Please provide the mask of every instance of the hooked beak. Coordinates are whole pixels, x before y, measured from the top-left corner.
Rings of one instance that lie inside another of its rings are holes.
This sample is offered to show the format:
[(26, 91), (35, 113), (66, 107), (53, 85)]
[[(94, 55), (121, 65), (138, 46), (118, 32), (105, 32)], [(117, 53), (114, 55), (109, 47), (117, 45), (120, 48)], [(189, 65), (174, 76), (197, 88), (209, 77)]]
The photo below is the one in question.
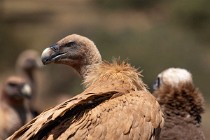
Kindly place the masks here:
[(30, 99), (32, 95), (32, 90), (29, 84), (25, 84), (25, 86), (24, 84), (21, 90), (22, 95), (25, 96), (25, 97)]
[(42, 52), (41, 59), (44, 65), (48, 65), (47, 64), (55, 62), (62, 59), (63, 58), (65, 58), (66, 54), (67, 53), (63, 53), (59, 52), (58, 47), (58, 45), (56, 44), (52, 46), (48, 48), (47, 48)]

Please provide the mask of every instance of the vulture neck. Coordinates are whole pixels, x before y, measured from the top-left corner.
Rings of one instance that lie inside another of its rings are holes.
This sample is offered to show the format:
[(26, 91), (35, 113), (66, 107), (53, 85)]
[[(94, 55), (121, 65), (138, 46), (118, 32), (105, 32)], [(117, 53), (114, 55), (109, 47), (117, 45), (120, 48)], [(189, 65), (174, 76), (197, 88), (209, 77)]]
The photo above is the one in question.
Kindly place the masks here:
[(24, 70), (26, 71), (22, 71), (22, 75), (28, 79), (26, 80), (31, 80), (29, 81), (34, 82), (34, 78), (35, 80), (34, 75), (34, 71), (30, 70)]
[(6, 103), (14, 108), (20, 108), (24, 106), (24, 100), (23, 99), (17, 100), (11, 98), (4, 94), (0, 97), (0, 99), (5, 102), (6, 102)]
[(199, 124), (201, 121), (201, 115), (204, 111), (204, 100), (200, 91), (196, 89), (192, 83), (185, 83), (187, 84), (183, 84), (179, 85), (179, 88), (169, 87), (171, 86), (162, 87), (157, 91), (154, 94), (162, 108), (163, 112), (165, 112), (165, 116), (168, 118), (171, 118), (175, 116), (178, 116), (187, 120), (194, 120), (198, 122)]
[(113, 63), (103, 62), (93, 66), (89, 67), (84, 79), (84, 84), (86, 88), (91, 87), (103, 87), (107, 89), (107, 90), (116, 91), (128, 91), (143, 90), (147, 91), (146, 86), (141, 79), (141, 75), (135, 68), (131, 67), (128, 63), (122, 62), (122, 63), (114, 61)]
[(95, 69), (97, 69), (97, 67), (99, 67), (101, 63), (94, 63), (96, 64), (86, 65), (82, 66), (81, 68), (77, 70), (81, 76), (84, 81), (85, 81), (87, 77), (91, 72), (92, 71)]
[(87, 76), (95, 69), (97, 69), (102, 63), (103, 62), (100, 54), (98, 51), (99, 50), (94, 50), (96, 51), (89, 52), (87, 56), (84, 58), (87, 58), (83, 61), (79, 63), (81, 64), (74, 65), (73, 68), (76, 69), (76, 70), (80, 75), (82, 77), (83, 81), (85, 81)]

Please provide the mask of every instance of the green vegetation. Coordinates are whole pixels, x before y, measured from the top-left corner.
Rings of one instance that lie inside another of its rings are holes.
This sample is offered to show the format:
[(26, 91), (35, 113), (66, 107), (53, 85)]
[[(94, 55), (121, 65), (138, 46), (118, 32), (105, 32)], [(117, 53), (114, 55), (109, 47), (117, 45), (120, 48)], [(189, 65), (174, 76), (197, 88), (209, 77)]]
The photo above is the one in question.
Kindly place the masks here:
[[(20, 0), (19, 1), (12, 0), (1, 2), (1, 7), (0, 40), (1, 47), (0, 56), (0, 67), (1, 73), (0, 78), (9, 73), (13, 73), (14, 64), (17, 56), (23, 49), (32, 48), (42, 52), (42, 50), (66, 35), (74, 33), (83, 35), (93, 40), (98, 47), (104, 59), (110, 60), (114, 57), (120, 57), (122, 59), (128, 59), (131, 64), (143, 71), (143, 79), (150, 88), (157, 74), (168, 67), (179, 67), (188, 69), (193, 74), (194, 82), (204, 94), (206, 102), (206, 106), (207, 110), (205, 115), (203, 125), (206, 130), (209, 125), (210, 110), (208, 109), (210, 98), (209, 90), (210, 76), (210, 7), (209, 9), (210, 2), (207, 0), (187, 0), (167, 1), (163, 0), (159, 1), (145, 0), (88, 0), (84, 1), (72, 0), (71, 1), (65, 0), (54, 1), (46, 0), (45, 1), (39, 0), (34, 1)], [(62, 93), (74, 95), (82, 91), (81, 81), (72, 69), (65, 66), (50, 65), (45, 67), (40, 72), (43, 76), (39, 76), (42, 82), (39, 86), (40, 97), (37, 105), (41, 108), (43, 104), (48, 107), (55, 104), (55, 99)], [(49, 96), (53, 97), (47, 105), (43, 103), (43, 98)]]

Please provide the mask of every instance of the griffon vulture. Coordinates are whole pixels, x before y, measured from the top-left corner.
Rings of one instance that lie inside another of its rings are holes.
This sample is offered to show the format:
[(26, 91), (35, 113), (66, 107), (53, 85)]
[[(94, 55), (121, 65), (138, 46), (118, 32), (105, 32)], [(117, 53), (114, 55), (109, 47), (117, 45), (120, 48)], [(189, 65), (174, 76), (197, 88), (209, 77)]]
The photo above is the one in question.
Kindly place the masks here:
[(157, 99), (160, 104), (165, 116), (165, 124), (161, 132), (160, 137), (161, 140), (204, 140), (205, 138), (203, 133), (201, 129), (201, 115), (204, 111), (204, 100), (202, 95), (200, 91), (194, 86), (192, 78), (191, 73), (184, 69), (176, 68), (169, 68), (158, 75), (156, 82), (154, 86), (154, 95)]
[(38, 52), (34, 50), (24, 50), (19, 56), (16, 63), (16, 70), (19, 75), (27, 81), (30, 85), (32, 90), (31, 97), (29, 103), (31, 110), (34, 116), (36, 116), (40, 113), (39, 112), (34, 106), (37, 94), (37, 84), (36, 73), (38, 69), (42, 66), (40, 56)]
[(31, 89), (29, 85), (22, 78), (15, 76), (10, 76), (2, 85), (0, 93), (0, 140), (4, 140), (12, 134), (27, 122), (32, 119), (32, 115), (29, 110), (27, 106), (25, 104), (25, 100), (29, 97), (31, 96)]
[[(27, 50), (23, 52), (22, 52), (19, 56), (16, 63), (16, 70), (18, 74), (19, 74), (26, 79), (29, 84), (31, 85), (32, 89), (32, 96), (36, 96), (37, 83), (36, 82), (35, 73), (41, 66), (41, 61), (40, 56), (38, 52), (34, 50)], [(32, 104), (34, 99), (35, 98), (32, 98)]]
[(72, 67), (80, 74), (84, 81), (86, 88), (82, 93), (42, 113), (26, 125), (13, 134), (9, 139), (37, 139), (41, 140), (50, 139), (66, 140), (65, 139), (74, 140), (78, 139), (83, 140), (108, 140), (112, 139), (129, 140), (153, 140), (158, 139), (159, 132), (164, 123), (163, 114), (160, 109), (160, 107), (154, 96), (149, 93), (140, 77), (141, 76), (135, 69), (125, 62), (119, 63), (116, 62), (110, 63), (102, 61), (100, 53), (92, 41), (85, 37), (79, 35), (73, 34), (62, 39), (50, 47), (45, 49), (42, 54), (42, 60), (44, 64), (55, 63), (68, 65)]

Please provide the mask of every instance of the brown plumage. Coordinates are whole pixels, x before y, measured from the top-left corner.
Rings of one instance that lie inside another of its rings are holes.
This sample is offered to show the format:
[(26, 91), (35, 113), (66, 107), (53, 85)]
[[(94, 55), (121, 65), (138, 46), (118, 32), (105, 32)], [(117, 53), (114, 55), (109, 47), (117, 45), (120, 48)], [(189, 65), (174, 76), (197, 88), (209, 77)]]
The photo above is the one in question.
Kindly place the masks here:
[(27, 122), (32, 119), (32, 115), (29, 110), (27, 106), (25, 105), (25, 101), (27, 97), (30, 97), (31, 93), (31, 89), (29, 85), (21, 78), (16, 76), (10, 76), (3, 84), (0, 90), (1, 90), (0, 97), (0, 140), (4, 140), (5, 139), (17, 130)]
[(161, 132), (160, 137), (161, 140), (204, 140), (205, 138), (203, 133), (201, 129), (201, 115), (204, 111), (204, 100), (200, 92), (193, 84), (192, 76), (187, 70), (178, 68), (169, 68), (158, 75), (155, 86), (154, 85), (155, 90), (153, 94), (157, 99), (160, 104), (163, 111), (165, 115), (165, 124)]
[(61, 63), (71, 66), (78, 71), (83, 78), (86, 89), (80, 94), (42, 113), (36, 118), (13, 134), (9, 139), (59, 139), (61, 140), (70, 139), (93, 140), (91, 139), (103, 140), (116, 139), (127, 140), (131, 139), (152, 140), (158, 139), (158, 135), (163, 124), (164, 120), (158, 103), (152, 95), (147, 90), (136, 69), (135, 69), (125, 62), (121, 63), (113, 62), (114, 63), (102, 62), (100, 54), (92, 41), (84, 37), (75, 34), (66, 37), (58, 42), (54, 45), (44, 50), (42, 56), (43, 64), (54, 63)]
[(36, 73), (39, 68), (40, 70), (41, 65), (41, 61), (40, 56), (38, 52), (34, 50), (24, 50), (19, 56), (16, 63), (16, 69), (17, 73), (29, 83), (32, 89), (32, 93), (29, 104), (32, 112), (35, 115), (33, 116), (37, 116), (39, 113), (39, 112), (35, 107), (35, 102), (37, 94), (37, 84)]

